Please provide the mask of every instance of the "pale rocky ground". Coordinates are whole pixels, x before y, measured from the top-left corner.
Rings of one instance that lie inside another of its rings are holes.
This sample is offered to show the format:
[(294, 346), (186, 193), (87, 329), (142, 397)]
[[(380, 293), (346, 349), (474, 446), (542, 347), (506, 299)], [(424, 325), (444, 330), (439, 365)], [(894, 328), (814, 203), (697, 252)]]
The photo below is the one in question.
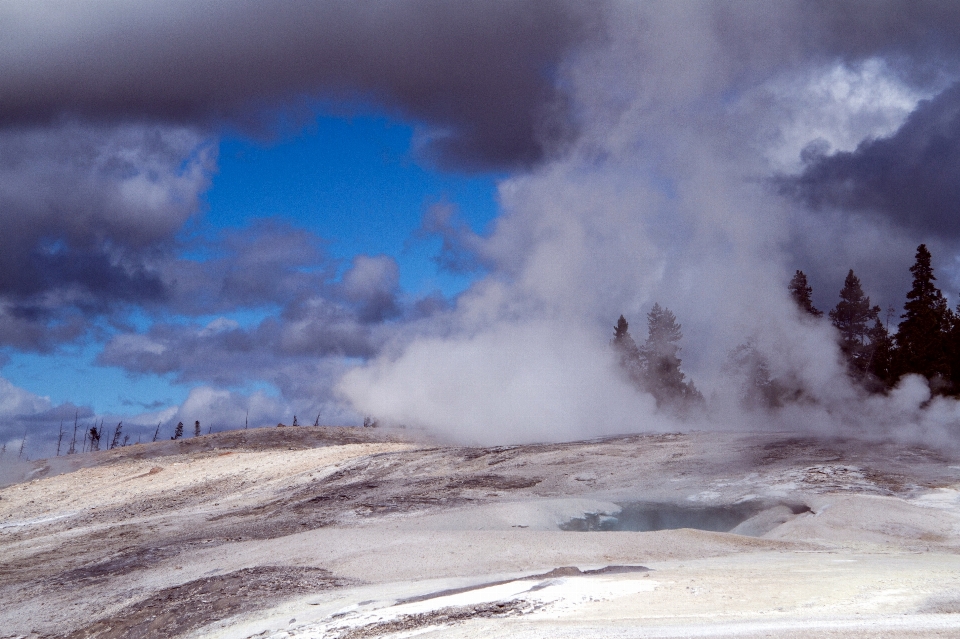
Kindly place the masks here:
[[(794, 437), (784, 434), (703, 433), (639, 436), (564, 444), (487, 448), (444, 447), (401, 430), (285, 428), (239, 431), (34, 462), (29, 476), (0, 490), (0, 637), (279, 637), (355, 639), (365, 637), (960, 637), (960, 461), (922, 447)], [(616, 514), (621, 504), (640, 501), (688, 506), (753, 505), (757, 514), (728, 533), (688, 529), (634, 532), (560, 530), (569, 519)]]

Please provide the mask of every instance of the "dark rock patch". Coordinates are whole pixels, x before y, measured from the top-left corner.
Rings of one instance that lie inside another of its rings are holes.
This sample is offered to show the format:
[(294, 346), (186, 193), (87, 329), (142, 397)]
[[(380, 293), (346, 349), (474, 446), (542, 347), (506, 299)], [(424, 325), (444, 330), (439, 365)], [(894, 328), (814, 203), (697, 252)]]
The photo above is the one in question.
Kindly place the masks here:
[(181, 635), (222, 619), (244, 612), (267, 608), (277, 602), (288, 597), (346, 586), (353, 582), (338, 578), (319, 568), (261, 566), (195, 580), (161, 590), (141, 601), (126, 607), (114, 614), (67, 635), (67, 639), (117, 639), (135, 637), (142, 639), (164, 639)]

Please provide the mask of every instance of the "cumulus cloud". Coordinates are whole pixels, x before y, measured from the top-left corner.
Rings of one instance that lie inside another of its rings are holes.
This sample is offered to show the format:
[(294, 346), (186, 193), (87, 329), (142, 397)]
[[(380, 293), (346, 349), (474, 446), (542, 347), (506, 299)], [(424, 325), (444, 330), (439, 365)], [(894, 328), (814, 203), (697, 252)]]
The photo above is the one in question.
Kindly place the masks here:
[(157, 271), (166, 292), (163, 306), (176, 312), (192, 315), (206, 315), (242, 308), (259, 308), (287, 304), (300, 297), (321, 291), (335, 274), (337, 263), (326, 255), (322, 238), (311, 232), (271, 220), (262, 220), (238, 229), (229, 229), (197, 239), (182, 246), (186, 253), (195, 252), (200, 255), (195, 258), (169, 256), (157, 264)]
[(163, 300), (167, 292), (155, 262), (199, 205), (199, 194), (206, 188), (215, 153), (202, 135), (190, 128), (130, 125), (108, 128), (67, 122), (48, 128), (0, 129), (0, 245), (0, 343), (25, 348), (49, 349), (60, 341), (77, 337), (86, 329), (85, 317), (106, 312), (111, 306), (143, 304)]
[[(770, 128), (763, 138), (768, 146), (757, 150), (769, 158), (772, 168), (788, 173), (799, 172), (807, 162), (821, 154), (843, 151), (853, 151), (862, 141), (891, 135), (902, 125), (921, 99), (932, 97), (937, 92), (938, 86), (915, 86), (900, 78), (883, 58), (873, 57), (861, 61), (816, 65), (806, 71), (778, 77), (755, 88), (741, 99), (738, 108), (742, 110), (755, 110), (759, 123), (767, 124)], [(763, 115), (771, 110), (780, 111), (780, 117), (773, 121)]]
[(118, 366), (133, 374), (172, 375), (178, 383), (242, 384), (257, 378), (279, 383), (281, 390), (295, 385), (277, 382), (287, 366), (320, 359), (367, 358), (377, 354), (391, 329), (387, 321), (419, 313), (417, 300), (411, 305), (400, 300), (398, 264), (392, 257), (357, 255), (339, 279), (336, 262), (325, 255), (320, 239), (312, 233), (273, 223), (259, 223), (250, 228), (222, 232), (217, 243), (218, 255), (195, 260), (170, 259), (160, 269), (168, 295), (163, 307), (188, 316), (208, 316), (239, 309), (258, 309), (267, 315), (248, 327), (224, 316), (202, 321), (156, 321), (143, 331), (120, 331), (107, 342), (97, 361), (102, 365)]
[[(0, 377), (0, 446), (5, 446), (5, 450), (0, 459), (0, 463), (9, 463), (19, 455), (22, 443), (26, 456), (36, 456), (40, 451), (44, 454), (55, 452), (60, 422), (72, 431), (74, 419), (89, 419), (93, 414), (89, 407), (81, 407), (68, 403), (54, 405), (48, 397), (37, 395), (15, 385), (5, 378)], [(68, 442), (63, 447), (62, 452), (66, 453)]]
[(398, 297), (399, 291), (399, 268), (395, 260), (388, 256), (374, 256), (358, 255), (354, 259), (350, 269), (343, 275), (342, 288), (344, 296), (357, 305), (360, 320), (366, 322), (380, 322), (398, 316), (400, 312)]
[(829, 153), (814, 151), (808, 154), (806, 165), (798, 176), (780, 178), (779, 183), (782, 190), (814, 208), (833, 207), (884, 216), (894, 223), (927, 234), (960, 240), (960, 103), (960, 85), (954, 85), (933, 98), (922, 102), (909, 116), (902, 126), (891, 135), (863, 140), (854, 150)]
[(177, 383), (204, 381), (225, 385), (242, 383), (252, 378), (268, 378), (271, 370), (283, 365), (284, 360), (301, 360), (320, 357), (369, 357), (377, 352), (381, 338), (349, 312), (324, 299), (315, 298), (302, 301), (287, 309), (279, 318), (270, 316), (251, 328), (242, 328), (235, 321), (219, 318), (205, 325), (174, 323), (155, 323), (144, 333), (120, 333), (109, 340), (98, 358), (100, 365), (118, 366), (132, 373), (173, 374)]

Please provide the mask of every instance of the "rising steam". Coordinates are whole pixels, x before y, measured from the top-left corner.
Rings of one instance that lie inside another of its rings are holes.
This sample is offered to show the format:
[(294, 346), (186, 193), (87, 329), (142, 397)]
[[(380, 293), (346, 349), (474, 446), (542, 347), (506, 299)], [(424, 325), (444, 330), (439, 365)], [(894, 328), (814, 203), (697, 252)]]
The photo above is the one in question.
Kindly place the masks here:
[[(801, 152), (810, 142), (887, 134), (898, 126), (922, 93), (874, 58), (851, 65), (828, 58), (801, 65), (782, 61), (762, 38), (745, 55), (767, 56), (768, 64), (745, 69), (728, 64), (744, 48), (742, 24), (726, 33), (716, 25), (717, 13), (680, 3), (650, 11), (629, 6), (610, 11), (607, 42), (571, 58), (562, 75), (584, 124), (580, 139), (554, 160), (500, 184), (501, 217), (489, 236), (471, 240), (471, 248), (492, 271), (463, 295), (450, 313), (412, 328), (379, 358), (344, 375), (338, 389), (360, 412), (464, 442), (501, 443), (570, 439), (616, 433), (695, 428), (758, 428), (795, 429), (831, 434), (944, 438), (960, 415), (956, 401), (934, 399), (922, 378), (908, 377), (888, 396), (869, 396), (848, 378), (831, 325), (801, 315), (786, 289), (795, 267), (835, 274), (837, 286), (850, 266), (862, 272), (886, 272), (894, 261), (905, 273), (917, 238), (883, 221), (824, 213), (813, 220), (807, 208), (782, 196), (768, 178), (800, 164)], [(683, 328), (683, 369), (706, 397), (706, 408), (682, 419), (657, 407), (654, 398), (629, 386), (608, 343), (617, 317), (623, 312), (638, 331), (654, 301), (673, 310)], [(774, 376), (792, 385), (795, 399), (778, 407), (744, 408), (739, 380), (728, 372), (730, 352), (748, 343)], [(814, 90), (824, 95), (817, 108), (831, 115), (805, 127), (790, 97)], [(871, 85), (886, 99), (875, 113), (849, 97)], [(871, 291), (872, 299), (896, 303), (890, 290)], [(830, 82), (852, 85), (851, 91), (822, 91)], [(797, 264), (813, 254), (817, 264)]]

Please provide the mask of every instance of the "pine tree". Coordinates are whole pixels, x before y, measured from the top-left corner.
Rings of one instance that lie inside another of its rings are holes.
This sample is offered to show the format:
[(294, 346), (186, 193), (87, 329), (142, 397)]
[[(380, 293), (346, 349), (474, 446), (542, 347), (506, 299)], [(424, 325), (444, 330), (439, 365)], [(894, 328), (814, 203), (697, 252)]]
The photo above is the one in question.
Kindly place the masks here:
[(952, 391), (956, 394), (960, 389), (960, 304), (959, 302), (956, 311), (951, 314), (951, 323), (950, 332), (947, 339), (947, 344), (950, 372), (950, 377), (952, 384)]
[(655, 303), (648, 316), (648, 336), (640, 352), (644, 385), (647, 391), (655, 397), (659, 405), (673, 403), (679, 400), (702, 400), (702, 396), (692, 383), (685, 381), (685, 375), (680, 369), (681, 361), (678, 356), (681, 349), (679, 342), (682, 337), (681, 326), (677, 324), (675, 315), (669, 310)]
[(797, 270), (788, 287), (792, 297), (799, 308), (814, 317), (821, 317), (824, 313), (814, 307), (811, 299), (812, 291), (812, 287), (808, 284), (806, 276), (801, 270)]
[(868, 336), (871, 330), (870, 323), (878, 319), (880, 306), (871, 306), (869, 297), (864, 295), (860, 281), (850, 269), (840, 292), (840, 301), (834, 309), (829, 312), (829, 318), (840, 333), (840, 340), (841, 351), (845, 354), (852, 369), (861, 373), (867, 370), (870, 358)]
[(892, 385), (893, 381), (891, 366), (894, 348), (893, 339), (878, 317), (868, 333), (869, 343), (867, 351), (868, 359), (866, 369), (868, 374), (867, 387), (872, 390), (880, 391)]
[(621, 314), (616, 325), (611, 345), (619, 356), (619, 363), (621, 367), (627, 374), (630, 380), (638, 387), (643, 388), (644, 380), (640, 351), (628, 330), (629, 326), (627, 320)]
[(917, 250), (915, 264), (909, 269), (913, 275), (912, 289), (908, 292), (901, 323), (896, 334), (896, 348), (892, 367), (895, 378), (912, 372), (930, 378), (945, 381), (950, 375), (948, 355), (948, 338), (953, 322), (953, 316), (941, 292), (933, 283), (936, 279), (931, 263), (931, 254), (922, 243)]
[(200, 423), (197, 419), (197, 421), (195, 421), (194, 436), (195, 437), (199, 437), (201, 434), (201, 428)]
[(176, 427), (174, 436), (171, 437), (172, 440), (176, 440), (180, 439), (183, 435), (184, 426), (183, 422), (179, 422)]

